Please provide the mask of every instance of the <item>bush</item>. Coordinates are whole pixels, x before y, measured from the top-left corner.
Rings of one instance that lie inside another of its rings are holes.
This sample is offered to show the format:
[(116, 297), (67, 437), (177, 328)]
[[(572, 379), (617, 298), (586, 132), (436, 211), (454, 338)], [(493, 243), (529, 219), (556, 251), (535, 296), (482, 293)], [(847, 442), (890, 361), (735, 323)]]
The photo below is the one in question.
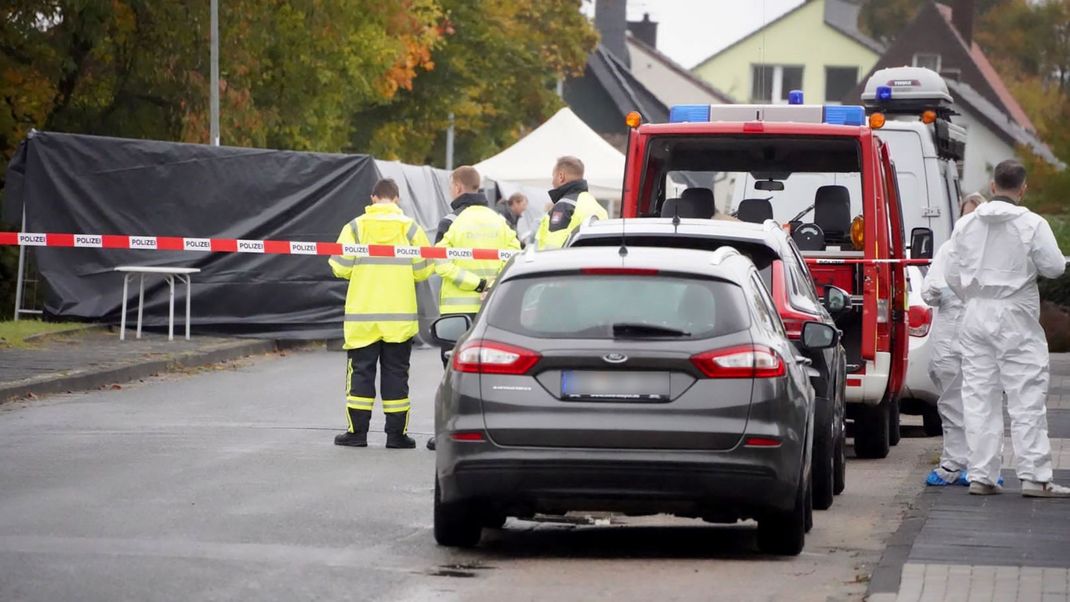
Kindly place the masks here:
[(1054, 353), (1070, 352), (1070, 314), (1065, 307), (1046, 301), (1042, 303), (1040, 320), (1048, 339), (1049, 351)]

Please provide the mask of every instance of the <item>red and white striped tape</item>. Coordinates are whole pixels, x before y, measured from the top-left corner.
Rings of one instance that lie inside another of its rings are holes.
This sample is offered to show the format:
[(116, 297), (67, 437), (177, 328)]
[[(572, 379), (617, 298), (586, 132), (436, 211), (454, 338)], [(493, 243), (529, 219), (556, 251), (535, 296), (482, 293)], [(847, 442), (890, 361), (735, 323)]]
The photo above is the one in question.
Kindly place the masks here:
[[(482, 260), (506, 260), (519, 252), (513, 250), (348, 244), (299, 241), (195, 238), (182, 237), (48, 233), (0, 232), (0, 246), (24, 246), (169, 251), (187, 251), (213, 253), (244, 253), (298, 255), (342, 255), (362, 257), (405, 257), (431, 259), (447, 259), (462, 258)], [(927, 259), (847, 259), (807, 257), (806, 262), (810, 265), (864, 265), (885, 264), (928, 265), (932, 261)]]
[(918, 265), (929, 265), (933, 261), (929, 259), (844, 259), (828, 258), (806, 257), (805, 260), (808, 265), (868, 265), (891, 264)]
[(164, 251), (187, 251), (213, 253), (243, 253), (301, 255), (342, 255), (362, 257), (405, 257), (431, 259), (447, 259), (462, 258), (482, 260), (507, 260), (519, 251), (511, 250), (377, 245), (345, 244), (321, 242), (262, 240), (191, 238), (182, 237), (10, 232), (0, 232), (0, 246), (19, 246), (116, 249)]

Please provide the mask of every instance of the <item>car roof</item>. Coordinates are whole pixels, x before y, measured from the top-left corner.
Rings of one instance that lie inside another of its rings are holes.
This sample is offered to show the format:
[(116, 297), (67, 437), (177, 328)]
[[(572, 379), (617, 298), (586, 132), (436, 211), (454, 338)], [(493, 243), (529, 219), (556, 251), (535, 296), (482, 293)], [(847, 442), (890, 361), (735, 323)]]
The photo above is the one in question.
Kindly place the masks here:
[(587, 268), (611, 268), (650, 269), (717, 277), (736, 282), (745, 279), (754, 266), (750, 259), (734, 250), (725, 248), (714, 251), (707, 251), (673, 248), (627, 247), (627, 253), (622, 255), (618, 246), (604, 247), (584, 247), (537, 251), (531, 247), (513, 259), (502, 275), (503, 280), (552, 272), (575, 271)]
[(575, 238), (610, 236), (617, 238), (624, 232), (626, 241), (628, 234), (637, 235), (679, 235), (687, 237), (705, 237), (763, 243), (780, 255), (786, 234), (771, 220), (761, 224), (730, 220), (698, 219), (680, 219), (677, 226), (672, 218), (631, 218), (626, 220), (616, 219), (595, 221), (581, 226), (580, 230), (575, 234)]

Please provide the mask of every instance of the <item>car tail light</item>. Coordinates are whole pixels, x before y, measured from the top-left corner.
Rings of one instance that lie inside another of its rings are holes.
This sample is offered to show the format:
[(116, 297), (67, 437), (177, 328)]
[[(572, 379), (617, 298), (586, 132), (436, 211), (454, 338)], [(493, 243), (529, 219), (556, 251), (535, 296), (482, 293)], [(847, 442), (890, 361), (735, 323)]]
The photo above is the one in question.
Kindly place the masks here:
[(482, 442), (486, 440), (484, 434), (478, 431), (471, 431), (467, 432), (455, 432), (450, 434), (450, 439), (454, 441), (463, 442)]
[(540, 354), (523, 348), (496, 342), (483, 340), (475, 340), (467, 343), (453, 354), (452, 366), (455, 371), (472, 373), (518, 375), (527, 373), (541, 358)]
[(748, 447), (778, 447), (782, 444), (779, 439), (768, 437), (753, 436), (745, 438), (744, 445)]
[(797, 319), (785, 317), (781, 317), (789, 339), (796, 340), (801, 338), (801, 333), (803, 325), (805, 321)]
[(708, 378), (770, 378), (783, 376), (786, 372), (783, 360), (777, 352), (770, 348), (759, 345), (744, 345), (735, 347), (711, 351), (692, 356), (691, 362)]
[(914, 305), (909, 308), (908, 315), (908, 331), (910, 336), (919, 337), (924, 337), (928, 334), (932, 324), (933, 312), (932, 308), (922, 305)]

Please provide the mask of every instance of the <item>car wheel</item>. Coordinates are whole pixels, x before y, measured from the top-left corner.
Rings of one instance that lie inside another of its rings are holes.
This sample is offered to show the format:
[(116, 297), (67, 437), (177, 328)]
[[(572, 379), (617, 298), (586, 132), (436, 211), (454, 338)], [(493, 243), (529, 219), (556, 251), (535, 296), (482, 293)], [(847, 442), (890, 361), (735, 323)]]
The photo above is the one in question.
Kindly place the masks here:
[(812, 486), (813, 509), (826, 510), (832, 505), (834, 496), (836, 462), (835, 461), (836, 449), (835, 430), (830, 426), (825, 435), (814, 440)]
[(928, 437), (942, 436), (943, 432), (942, 427), (942, 420), (936, 407), (929, 407), (923, 413), (923, 426), (924, 432)]
[(863, 458), (878, 459), (886, 457), (889, 452), (889, 417), (888, 404), (882, 403), (875, 406), (865, 405), (859, 408), (854, 426), (855, 450), (858, 457)]
[(808, 533), (813, 529), (813, 512), (814, 508), (813, 503), (813, 479), (811, 474), (807, 487), (806, 499), (804, 509), (805, 507), (805, 519), (804, 523), (805, 527), (805, 532)]
[(485, 528), (496, 529), (502, 529), (507, 521), (507, 517), (505, 514), (497, 512), (489, 512), (483, 516), (482, 526)]
[(900, 405), (898, 399), (888, 404), (889, 420), (889, 446), (897, 446), (901, 438), (900, 421)]
[(845, 490), (846, 478), (846, 444), (845, 440), (846, 436), (845, 432), (841, 432), (836, 445), (834, 479), (834, 494), (839, 495)]
[(433, 527), (435, 540), (439, 545), (451, 547), (472, 547), (478, 544), (481, 537), (482, 525), (472, 511), (472, 505), (461, 502), (445, 503), (441, 501), (439, 485), (436, 478), (434, 504)]
[(806, 484), (804, 480), (799, 485), (794, 505), (791, 511), (771, 513), (763, 517), (758, 521), (757, 540), (759, 550), (765, 554), (794, 556), (800, 554), (804, 547), (806, 527)]

